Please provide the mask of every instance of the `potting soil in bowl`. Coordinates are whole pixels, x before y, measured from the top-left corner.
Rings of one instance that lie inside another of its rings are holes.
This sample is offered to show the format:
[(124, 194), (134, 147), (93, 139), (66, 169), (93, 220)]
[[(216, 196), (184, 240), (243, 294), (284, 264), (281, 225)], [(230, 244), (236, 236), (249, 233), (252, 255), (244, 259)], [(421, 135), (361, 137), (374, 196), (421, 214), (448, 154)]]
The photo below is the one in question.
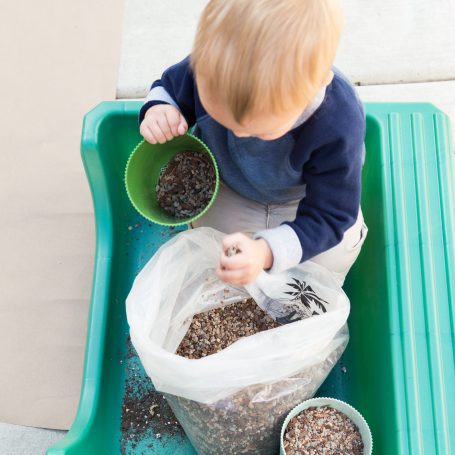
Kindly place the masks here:
[(286, 455), (319, 455), (340, 453), (348, 455), (362, 455), (364, 452), (364, 446), (361, 435), (358, 428), (350, 418), (340, 411), (329, 406), (322, 406), (320, 407), (311, 407), (301, 412), (291, 419), (286, 429), (284, 436), (284, 446)]
[(211, 200), (215, 190), (216, 184), (216, 174), (215, 169), (208, 155), (206, 154), (194, 151), (184, 151), (174, 156), (165, 167), (163, 167), (156, 187), (157, 201), (159, 206), (168, 214), (178, 219), (195, 217), (207, 207)]

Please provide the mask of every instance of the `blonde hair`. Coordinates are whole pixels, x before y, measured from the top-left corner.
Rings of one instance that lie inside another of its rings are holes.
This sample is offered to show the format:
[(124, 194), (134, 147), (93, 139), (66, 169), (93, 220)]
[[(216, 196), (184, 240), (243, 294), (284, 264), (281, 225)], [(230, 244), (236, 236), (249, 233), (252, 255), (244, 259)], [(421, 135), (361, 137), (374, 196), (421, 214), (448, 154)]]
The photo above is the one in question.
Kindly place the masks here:
[(338, 0), (211, 0), (204, 10), (199, 22), (191, 56), (191, 65), (197, 78), (203, 78), (208, 91), (228, 108), (236, 121), (240, 123), (247, 115), (258, 112), (280, 114), (291, 108), (305, 106), (312, 100), (329, 75), (341, 33), (341, 9)]

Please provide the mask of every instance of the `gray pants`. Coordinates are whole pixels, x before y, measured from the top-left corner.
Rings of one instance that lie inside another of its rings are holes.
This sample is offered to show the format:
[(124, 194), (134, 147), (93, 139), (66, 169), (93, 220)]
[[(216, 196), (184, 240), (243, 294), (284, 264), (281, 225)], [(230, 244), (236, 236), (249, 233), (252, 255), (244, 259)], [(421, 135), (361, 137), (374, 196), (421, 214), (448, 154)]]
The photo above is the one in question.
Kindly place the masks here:
[[(239, 232), (252, 236), (257, 232), (264, 229), (278, 227), (283, 221), (293, 221), (295, 217), (299, 201), (294, 201), (282, 204), (262, 204), (243, 197), (221, 182), (216, 201), (206, 214), (192, 223), (192, 228), (208, 226), (227, 234)], [(358, 256), (367, 235), (368, 229), (364, 222), (362, 212), (359, 207), (358, 217), (354, 225), (346, 231), (341, 242), (332, 248), (312, 258), (311, 261), (318, 263), (333, 272), (338, 281), (342, 285), (348, 272)]]

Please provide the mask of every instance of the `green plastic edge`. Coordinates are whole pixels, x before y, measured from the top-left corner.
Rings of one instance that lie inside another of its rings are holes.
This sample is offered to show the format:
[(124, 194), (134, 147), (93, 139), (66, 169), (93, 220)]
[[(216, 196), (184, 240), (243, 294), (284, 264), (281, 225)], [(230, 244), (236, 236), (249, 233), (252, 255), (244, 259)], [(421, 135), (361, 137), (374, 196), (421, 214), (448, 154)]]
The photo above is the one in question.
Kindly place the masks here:
[[(85, 355), (80, 397), (79, 403), (75, 418), (68, 432), (64, 438), (48, 449), (46, 455), (63, 455), (75, 445), (80, 443), (90, 432), (91, 426), (97, 411), (100, 393), (103, 356), (103, 344), (98, 341), (104, 339), (106, 328), (108, 292), (108, 288), (102, 286), (102, 282), (107, 282), (111, 273), (111, 256), (113, 237), (113, 227), (111, 205), (108, 196), (107, 185), (104, 174), (94, 179), (88, 164), (89, 159), (97, 161), (96, 151), (98, 131), (104, 121), (109, 117), (125, 112), (137, 110), (140, 103), (129, 103), (113, 101), (100, 103), (84, 116), (82, 128), (81, 151), (87, 151), (81, 154), (84, 167), (91, 191), (95, 214), (96, 236), (96, 244), (92, 291), (88, 317)], [(99, 337), (93, 337), (92, 333), (99, 333)]]
[[(102, 190), (106, 188), (105, 181), (95, 183), (98, 191), (94, 191), (95, 184), (90, 177), (89, 168), (84, 160), (84, 166), (88, 175), (95, 210), (96, 228), (96, 249), (93, 285), (89, 316), (81, 396), (75, 419), (67, 435), (47, 451), (47, 455), (59, 455), (66, 454), (73, 444), (79, 443), (89, 431), (95, 414), (99, 396), (100, 371), (102, 359), (102, 350), (90, 336), (95, 327), (100, 327), (104, 335), (105, 311), (94, 304), (95, 298), (107, 297), (98, 284), (110, 274), (111, 258), (105, 253), (111, 251), (112, 237), (112, 216), (106, 200), (108, 194)], [(96, 133), (104, 118), (124, 112), (137, 112), (142, 103), (138, 101), (113, 101), (101, 103), (85, 115), (81, 148), (96, 150)], [(373, 118), (381, 130), (382, 141), (387, 140), (385, 136), (388, 115), (394, 111), (398, 112), (402, 109), (408, 110), (411, 105), (417, 113), (420, 109), (425, 111), (438, 112), (446, 118), (446, 124), (440, 134), (444, 136), (452, 151), (447, 115), (430, 103), (365, 103), (367, 115)], [(394, 348), (392, 353), (395, 390), (403, 394), (405, 373), (402, 361), (402, 344), (398, 337), (393, 337), (391, 343)], [(400, 446), (399, 454), (410, 453), (408, 443), (407, 410), (400, 406), (397, 399), (398, 406), (396, 410), (397, 421), (401, 429), (398, 439)], [(396, 255), (387, 255), (387, 272), (389, 279), (394, 278), (391, 282), (396, 282), (397, 264)], [(391, 201), (385, 203), (384, 216), (386, 220), (393, 220)], [(398, 308), (390, 306), (396, 310), (391, 315), (393, 327), (399, 327)], [(393, 242), (393, 226), (389, 225), (385, 232), (388, 243)], [(106, 210), (109, 222), (99, 223), (99, 212)], [(399, 299), (396, 290), (390, 289), (388, 297), (397, 303)]]
[[(417, 378), (412, 375), (413, 371), (408, 371), (409, 363), (417, 363), (420, 352), (409, 352), (408, 343), (415, 343), (416, 334), (413, 330), (412, 322), (407, 321), (402, 314), (403, 293), (402, 288), (411, 288), (416, 277), (409, 275), (409, 269), (402, 270), (399, 257), (403, 255), (397, 236), (396, 210), (399, 205), (393, 198), (396, 180), (392, 172), (384, 184), (388, 186), (384, 189), (385, 199), (383, 216), (385, 220), (387, 243), (390, 247), (387, 256), (387, 282), (396, 284), (388, 288), (391, 312), (390, 316), (391, 326), (395, 328), (391, 341), (392, 370), (394, 377), (394, 390), (397, 395), (395, 413), (398, 425), (398, 434), (399, 454), (425, 455), (429, 452), (424, 448), (427, 441), (423, 440), (424, 428), (419, 427), (419, 422), (428, 421), (428, 417), (420, 410), (422, 404), (418, 403), (420, 409), (411, 409), (407, 396), (413, 392), (418, 394), (422, 374)], [(390, 119), (418, 114), (437, 116), (444, 121), (436, 133), (436, 149), (440, 142), (445, 142), (451, 161), (447, 170), (449, 177), (447, 181), (448, 187), (442, 188), (442, 192), (451, 195), (455, 194), (455, 181), (453, 147), (448, 116), (431, 103), (365, 103), (368, 115), (373, 117), (381, 132), (382, 150), (382, 165), (394, 167), (388, 156), (394, 156), (393, 151), (404, 147), (391, 139)], [(433, 421), (434, 441), (438, 449), (436, 453), (440, 455), (450, 455), (455, 447), (454, 433), (455, 427), (442, 429)], [(453, 197), (446, 202), (445, 232), (451, 233), (452, 250), (455, 230), (455, 205)], [(446, 446), (440, 449), (439, 442), (442, 437)], [(429, 398), (419, 394), (419, 399), (426, 402)], [(452, 301), (452, 316), (455, 311), (455, 301)], [(447, 274), (454, 276), (453, 270), (455, 263)], [(454, 297), (454, 284), (451, 288), (451, 296)], [(434, 407), (441, 406), (441, 403), (433, 402)], [(407, 339), (403, 332), (413, 339)], [(452, 356), (455, 347), (452, 345)], [(450, 445), (450, 437), (454, 443)], [(432, 370), (427, 372), (432, 376)], [(452, 326), (452, 340), (454, 335)], [(428, 379), (432, 385), (432, 378)]]

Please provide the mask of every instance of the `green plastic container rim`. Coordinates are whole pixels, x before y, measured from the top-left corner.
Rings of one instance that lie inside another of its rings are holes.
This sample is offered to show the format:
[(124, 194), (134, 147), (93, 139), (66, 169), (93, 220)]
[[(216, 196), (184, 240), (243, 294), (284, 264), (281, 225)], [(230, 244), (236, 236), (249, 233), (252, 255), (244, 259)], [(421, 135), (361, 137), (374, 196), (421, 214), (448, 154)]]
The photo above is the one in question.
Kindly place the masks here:
[(363, 455), (371, 455), (373, 450), (373, 441), (371, 432), (368, 424), (360, 412), (347, 403), (338, 399), (327, 397), (319, 397), (306, 400), (294, 407), (287, 416), (282, 426), (280, 438), (280, 455), (286, 455), (284, 447), (284, 433), (291, 419), (301, 412), (311, 407), (331, 406), (333, 408), (343, 413), (353, 421), (357, 426), (361, 435), (364, 446), (364, 450)]
[[(127, 176), (130, 163), (134, 155), (139, 147), (147, 141), (143, 140), (139, 142), (129, 156), (125, 169), (124, 176), (125, 187), (129, 199), (134, 208), (146, 219), (159, 225), (176, 227), (186, 225), (194, 221), (204, 215), (211, 207), (219, 191), (219, 172), (216, 160), (213, 154), (205, 142), (191, 133), (187, 132), (184, 136), (188, 136), (200, 143), (203, 147), (204, 151), (209, 155), (213, 164), (215, 171), (215, 189), (209, 202), (204, 209), (192, 218), (179, 219), (174, 222), (164, 222), (149, 216), (139, 209), (135, 203), (130, 193), (127, 181)], [(156, 144), (162, 146), (166, 144)], [(152, 146), (154, 144), (148, 144)]]

